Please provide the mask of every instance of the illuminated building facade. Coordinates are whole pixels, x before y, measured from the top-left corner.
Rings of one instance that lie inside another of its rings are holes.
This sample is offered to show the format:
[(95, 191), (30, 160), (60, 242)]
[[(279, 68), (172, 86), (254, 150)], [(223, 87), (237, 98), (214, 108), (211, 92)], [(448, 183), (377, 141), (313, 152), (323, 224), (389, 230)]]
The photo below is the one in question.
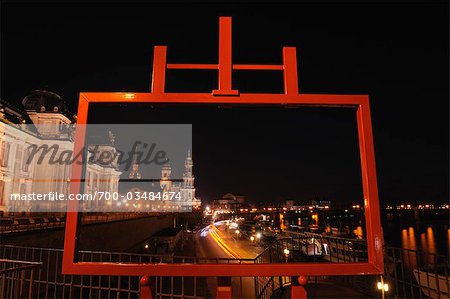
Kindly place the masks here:
[[(7, 205), (7, 201), (13, 194), (29, 194), (33, 192), (40, 194), (55, 192), (68, 196), (71, 168), (71, 163), (50, 163), (51, 155), (47, 155), (40, 163), (37, 158), (29, 160), (31, 150), (30, 146), (34, 145), (38, 147), (50, 144), (58, 144), (58, 154), (67, 151), (73, 151), (73, 144), (70, 133), (67, 129), (73, 122), (69, 116), (69, 112), (63, 99), (55, 93), (43, 90), (35, 90), (23, 99), (22, 103), (25, 111), (16, 108), (4, 101), (1, 102), (0, 111), (0, 215), (11, 211), (11, 206)], [(85, 194), (97, 191), (104, 191), (117, 192), (120, 172), (116, 163), (110, 163), (106, 165), (95, 162), (88, 162), (86, 170)], [(28, 213), (31, 208), (31, 201), (19, 202), (20, 207), (15, 206), (14, 211)], [(37, 203), (40, 211), (50, 210), (51, 201)], [(114, 153), (115, 149), (113, 145), (99, 145), (102, 151), (108, 150)], [(95, 210), (97, 202), (91, 202), (87, 208)], [(40, 125), (35, 127), (31, 125)]]
[(182, 199), (184, 199), (187, 203), (192, 204), (192, 208), (195, 210), (201, 209), (201, 200), (195, 197), (195, 192), (193, 168), (193, 161), (192, 156), (190, 150), (189, 150), (186, 158), (184, 164), (183, 180), (180, 182), (173, 181), (171, 178), (171, 173), (172, 169), (170, 163), (167, 162), (162, 166), (161, 171), (160, 188), (165, 192), (175, 192), (176, 194), (180, 194)]

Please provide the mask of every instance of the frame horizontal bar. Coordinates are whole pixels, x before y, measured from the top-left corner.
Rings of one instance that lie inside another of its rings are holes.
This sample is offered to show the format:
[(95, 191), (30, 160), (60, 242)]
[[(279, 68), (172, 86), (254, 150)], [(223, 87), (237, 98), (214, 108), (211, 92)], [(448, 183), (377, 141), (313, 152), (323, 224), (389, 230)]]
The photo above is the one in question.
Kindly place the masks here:
[(167, 68), (170, 69), (218, 69), (218, 65), (216, 64), (167, 64)]
[[(235, 64), (232, 66), (233, 70), (284, 70), (284, 66), (282, 65), (257, 65), (239, 64)], [(167, 64), (167, 69), (218, 69), (218, 65), (216, 64)]]
[(103, 102), (114, 103), (169, 103), (226, 104), (283, 104), (306, 105), (334, 106), (341, 107), (343, 106), (356, 107), (363, 103), (368, 103), (368, 95), (342, 95), (320, 94), (270, 94), (242, 93), (237, 96), (215, 96), (210, 93), (168, 93), (158, 94), (154, 93), (130, 92), (125, 93), (121, 92), (111, 93), (93, 92), (81, 93), (80, 97), (89, 98), (89, 103)]
[(250, 65), (238, 64), (234, 64), (233, 67), (234, 70), (283, 70), (285, 66), (281, 65)]
[(91, 262), (78, 262), (68, 267), (68, 265), (63, 265), (63, 273), (78, 274), (105, 275), (117, 275), (126, 276), (133, 275), (178, 276), (270, 276), (325, 275), (351, 275), (383, 274), (382, 270), (369, 263), (300, 263), (296, 264), (292, 263), (260, 264), (167, 264), (156, 263), (152, 264), (146, 263), (141, 264), (137, 263), (129, 264), (125, 263)]

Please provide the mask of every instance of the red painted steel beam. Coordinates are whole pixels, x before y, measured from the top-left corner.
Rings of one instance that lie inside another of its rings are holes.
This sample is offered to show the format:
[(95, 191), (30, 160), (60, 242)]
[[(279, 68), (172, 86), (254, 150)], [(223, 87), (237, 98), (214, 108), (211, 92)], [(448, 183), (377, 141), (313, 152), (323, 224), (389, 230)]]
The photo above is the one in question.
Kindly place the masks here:
[(298, 81), (297, 63), (296, 52), (296, 47), (283, 47), (283, 56), (284, 76), (285, 90), (285, 94), (299, 94)]
[(220, 17), (219, 22), (219, 62), (218, 66), (219, 70), (219, 86), (217, 90), (213, 90), (213, 95), (237, 95), (240, 93), (238, 91), (232, 89), (232, 17)]
[(122, 103), (128, 102), (139, 103), (202, 103), (209, 104), (213, 103), (228, 104), (271, 104), (290, 105), (328, 106), (357, 108), (360, 104), (367, 96), (365, 95), (343, 95), (321, 94), (274, 94), (252, 93), (243, 93), (238, 96), (222, 96), (218, 98), (209, 93), (170, 93), (158, 94), (138, 92), (116, 92), (110, 93), (92, 92), (82, 93), (82, 96), (89, 97), (90, 101), (95, 102)]
[(379, 271), (383, 270), (383, 245), (379, 203), (376, 170), (375, 157), (369, 100), (365, 100), (357, 111), (358, 136), (360, 147), (360, 155), (362, 174), (362, 178), (364, 202), (364, 209), (366, 217), (366, 233), (367, 247), (373, 250), (368, 250), (368, 258), (369, 262), (379, 267)]
[(300, 299), (307, 299), (307, 294), (306, 290), (303, 286), (291, 285), (291, 298)]
[(233, 67), (234, 70), (284, 70), (284, 66), (282, 65), (252, 65), (238, 64), (234, 64)]
[(152, 299), (152, 291), (150, 285), (150, 277), (147, 275), (145, 275), (141, 277), (140, 282), (140, 299)]
[(170, 264), (148, 263), (130, 263), (98, 262), (77, 262), (63, 268), (63, 274), (69, 274), (80, 275), (84, 274), (95, 275), (138, 276), (148, 275), (153, 276), (220, 276), (224, 277), (243, 276), (295, 276), (300, 273), (304, 273), (309, 276), (334, 275), (357, 275), (382, 274), (378, 268), (372, 264), (364, 262), (350, 263), (268, 263), (256, 264), (252, 263), (232, 264), (200, 264), (178, 263)]
[(170, 69), (212, 69), (216, 70), (218, 69), (218, 65), (216, 64), (167, 64), (167, 68)]
[[(232, 67), (233, 70), (280, 70), (280, 71), (284, 70), (284, 66), (282, 65), (259, 65), (237, 64), (233, 64)], [(204, 70), (210, 69), (215, 70), (219, 68), (220, 67), (216, 64), (167, 64), (167, 69), (206, 69)]]
[(164, 93), (165, 89), (165, 80), (166, 66), (167, 46), (155, 46), (154, 50), (153, 70), (151, 92), (159, 94)]
[(231, 299), (232, 297), (231, 298), (232, 293), (231, 286), (218, 286), (217, 289), (217, 299)]

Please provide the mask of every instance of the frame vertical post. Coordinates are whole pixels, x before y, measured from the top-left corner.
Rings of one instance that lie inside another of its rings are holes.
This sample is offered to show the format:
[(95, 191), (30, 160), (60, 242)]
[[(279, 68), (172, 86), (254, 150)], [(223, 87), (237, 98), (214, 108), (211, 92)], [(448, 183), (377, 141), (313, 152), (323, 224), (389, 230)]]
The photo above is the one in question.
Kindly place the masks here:
[(220, 299), (231, 299), (232, 292), (231, 287), (231, 277), (218, 277), (217, 280), (217, 286), (218, 284), (217, 291), (217, 298)]
[[(78, 213), (78, 201), (68, 201), (68, 207), (66, 216), (66, 220), (64, 244), (64, 253), (62, 261), (62, 270), (63, 272), (67, 271), (76, 260), (77, 242), (79, 227), (79, 223), (78, 218), (82, 215)], [(74, 153), (84, 152), (86, 125), (88, 121), (88, 116), (89, 102), (87, 98), (80, 94), (78, 106), (77, 121), (77, 126), (75, 132), (75, 140), (82, 140), (82, 142), (75, 142), (74, 147)], [(84, 156), (76, 154), (76, 162), (72, 164), (70, 187), (70, 194), (77, 194), (81, 193), (83, 172), (83, 167), (82, 167)], [(67, 223), (72, 223), (75, 225), (67, 225)]]
[(150, 277), (147, 275), (140, 277), (140, 298), (143, 299), (152, 299), (152, 293), (150, 285)]
[(232, 27), (232, 17), (220, 17), (219, 24), (219, 60), (218, 67), (219, 79), (219, 83), (218, 90), (213, 90), (213, 95), (238, 95), (238, 90), (232, 90)]
[(300, 299), (306, 299), (307, 297), (307, 293), (304, 287), (299, 285), (291, 285), (291, 298)]
[(285, 94), (299, 94), (298, 81), (297, 65), (296, 48), (294, 47), (283, 47), (283, 58), (284, 80)]
[(382, 267), (383, 263), (383, 253), (382, 234), (380, 214), (376, 171), (374, 146), (369, 101), (368, 97), (365, 97), (364, 101), (359, 106), (357, 112), (358, 134), (360, 145), (360, 151), (363, 189), (364, 193), (364, 208), (366, 215), (366, 226), (367, 236), (366, 238), (368, 247), (374, 249), (369, 252), (368, 258), (369, 262)]
[(152, 84), (151, 89), (152, 93), (156, 93), (160, 94), (165, 92), (165, 82), (166, 64), (167, 46), (155, 46), (154, 49), (153, 70), (152, 79)]
[(231, 286), (221, 286), (217, 287), (217, 298), (220, 299), (231, 299)]

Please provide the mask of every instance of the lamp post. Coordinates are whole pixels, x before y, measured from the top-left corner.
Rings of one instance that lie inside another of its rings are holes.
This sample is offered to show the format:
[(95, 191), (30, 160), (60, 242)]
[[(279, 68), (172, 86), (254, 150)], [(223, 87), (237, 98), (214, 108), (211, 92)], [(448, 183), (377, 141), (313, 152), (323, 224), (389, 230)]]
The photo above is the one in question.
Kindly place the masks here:
[(262, 235), (259, 231), (256, 235), (256, 237), (258, 245), (259, 245)]
[(380, 279), (380, 280), (377, 284), (377, 289), (381, 291), (382, 299), (385, 299), (385, 292), (386, 294), (389, 290), (389, 285), (386, 283), (385, 282), (383, 277), (381, 274)]
[(290, 250), (286, 248), (283, 250), (284, 256), (285, 254), (286, 264), (288, 262), (288, 258), (290, 253)]
[(240, 232), (237, 228), (235, 232), (236, 234), (238, 239), (239, 239), (240, 233)]

